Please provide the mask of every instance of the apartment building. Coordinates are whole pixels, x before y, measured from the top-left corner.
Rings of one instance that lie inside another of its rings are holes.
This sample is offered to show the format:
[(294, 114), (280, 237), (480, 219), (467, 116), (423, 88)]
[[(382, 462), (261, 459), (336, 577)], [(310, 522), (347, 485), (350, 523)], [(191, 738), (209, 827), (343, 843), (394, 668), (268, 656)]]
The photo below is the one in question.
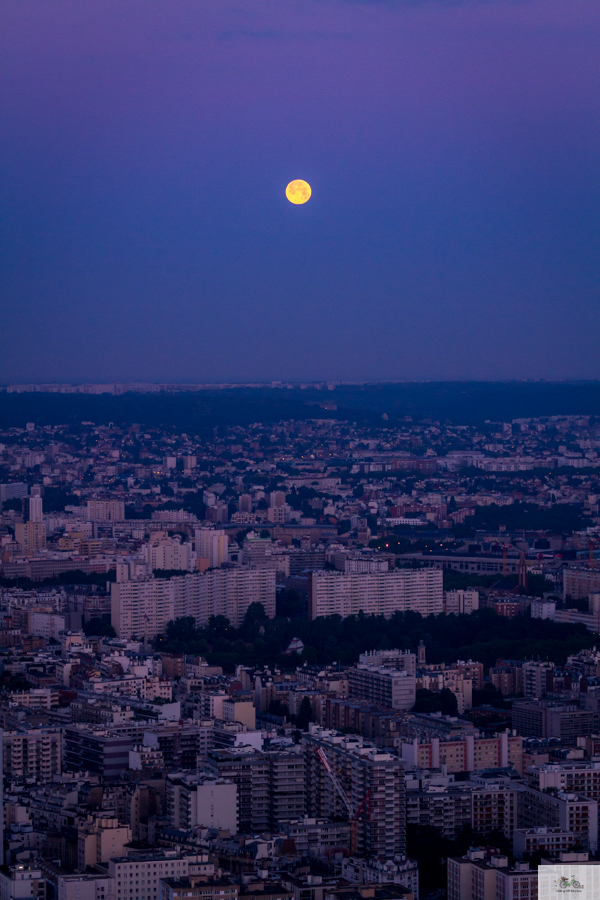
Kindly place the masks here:
[(552, 700), (515, 701), (512, 710), (512, 724), (517, 733), (525, 737), (546, 738), (556, 737), (560, 739), (563, 744), (576, 745), (578, 736), (588, 735), (594, 732), (594, 722), (595, 716), (592, 710), (581, 709), (575, 705)]
[(88, 500), (86, 503), (86, 517), (88, 521), (99, 522), (123, 522), (125, 519), (125, 505), (124, 501), (114, 500)]
[(302, 753), (281, 751), (270, 751), (265, 754), (269, 767), (269, 807), (270, 829), (275, 830), (283, 824), (300, 819), (304, 816), (305, 808), (305, 761)]
[(479, 609), (479, 592), (475, 590), (458, 590), (452, 591), (444, 592), (444, 611), (445, 615), (456, 614), (454, 615), (470, 614)]
[(96, 726), (79, 723), (65, 727), (64, 735), (64, 768), (76, 772), (87, 772), (107, 778), (119, 778), (121, 773), (129, 767), (129, 752), (133, 747), (133, 738), (127, 734), (102, 729)]
[(542, 851), (549, 857), (556, 857), (562, 852), (566, 851), (573, 846), (574, 838), (572, 833), (561, 829), (544, 826), (533, 828), (518, 828), (513, 831), (513, 851), (516, 858)]
[(312, 572), (309, 578), (309, 618), (313, 620), (321, 616), (340, 615), (344, 617), (357, 614), (361, 611), (367, 614), (382, 615), (388, 619), (396, 612), (416, 611), (424, 616), (441, 614), (443, 610), (443, 572), (439, 569), (398, 569), (391, 571), (362, 574), (345, 574), (340, 572), (324, 571)]
[(214, 873), (214, 866), (208, 863), (204, 855), (193, 853), (181, 855), (175, 850), (156, 851), (145, 854), (139, 853), (132, 857), (124, 856), (108, 859), (108, 873), (111, 879), (111, 900), (131, 900), (132, 896), (138, 900), (161, 900), (161, 879), (186, 877), (190, 874), (205, 874), (204, 870), (208, 870), (206, 874)]
[(62, 736), (59, 730), (40, 729), (22, 732), (14, 731), (2, 731), (3, 765), (3, 773), (6, 778), (25, 777), (34, 778), (40, 782), (48, 781), (55, 775), (61, 774), (62, 768)]
[(254, 601), (262, 604), (268, 617), (275, 616), (275, 571), (266, 569), (238, 567), (230, 569), (220, 569), (168, 579), (156, 579), (116, 583), (111, 584), (111, 621), (118, 637), (129, 638), (136, 636), (149, 640), (162, 633), (170, 620), (185, 616), (192, 616), (198, 625), (206, 623), (211, 616), (221, 615), (227, 617), (233, 626), (239, 627), (248, 608)]
[(581, 842), (584, 847), (594, 854), (598, 849), (598, 801), (572, 792), (554, 790), (549, 792), (541, 791), (529, 786), (519, 786), (517, 827), (526, 829), (540, 827), (559, 828), (572, 834), (576, 842)]
[(537, 885), (538, 871), (530, 869), (527, 863), (517, 862), (513, 868), (509, 867), (508, 858), (503, 856), (486, 856), (485, 850), (473, 849), (464, 857), (448, 857), (448, 885), (447, 896), (448, 900), (516, 900), (537, 900), (538, 894)]
[(256, 832), (267, 831), (270, 826), (269, 790), (270, 792), (269, 777), (270, 767), (266, 754), (245, 747), (223, 750), (214, 750), (207, 756), (206, 771), (215, 778), (225, 779), (236, 786), (238, 801), (238, 830), (244, 832)]
[(531, 785), (542, 791), (554, 790), (559, 791), (574, 792), (600, 802), (600, 763), (580, 760), (565, 760), (559, 763), (545, 763), (541, 765), (531, 767), (528, 772), (528, 779)]
[(349, 690), (351, 696), (368, 700), (380, 706), (403, 710), (410, 710), (415, 703), (416, 689), (416, 677), (408, 671), (400, 671), (383, 666), (359, 665), (348, 671)]
[(195, 773), (169, 773), (166, 779), (166, 811), (169, 822), (173, 827), (188, 830), (201, 826), (220, 829), (228, 829), (232, 835), (238, 832), (238, 801), (236, 785), (231, 781)]
[(563, 600), (568, 596), (574, 599), (579, 599), (587, 597), (591, 594), (600, 592), (600, 571), (597, 569), (591, 569), (587, 567), (569, 567), (563, 568)]
[(303, 736), (305, 756), (307, 814), (312, 817), (349, 817), (349, 812), (323, 762), (317, 755), (318, 750), (323, 752), (355, 814), (368, 802), (369, 815), (359, 819), (357, 829), (357, 847), (359, 855), (380, 857), (390, 859), (405, 852), (405, 781), (402, 763), (399, 758), (381, 750), (355, 736), (346, 736), (310, 724), (308, 734)]
[(425, 738), (403, 739), (400, 750), (403, 761), (408, 769), (438, 769), (444, 766), (448, 774), (483, 770), (490, 768), (503, 768), (511, 766), (523, 774), (523, 740), (521, 736), (504, 732), (491, 737), (482, 737), (475, 735), (465, 735), (455, 739)]
[(203, 561), (203, 565), (208, 568), (219, 568), (223, 563), (228, 561), (229, 538), (222, 529), (203, 528), (195, 529), (195, 550), (197, 559)]

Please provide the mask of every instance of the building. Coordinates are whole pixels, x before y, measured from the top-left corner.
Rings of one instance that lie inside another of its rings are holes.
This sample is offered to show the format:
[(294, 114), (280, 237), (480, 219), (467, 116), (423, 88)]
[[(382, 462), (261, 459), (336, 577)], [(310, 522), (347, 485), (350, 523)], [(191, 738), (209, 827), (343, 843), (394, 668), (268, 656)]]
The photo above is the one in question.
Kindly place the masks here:
[(45, 900), (46, 894), (46, 881), (42, 875), (41, 869), (25, 864), (17, 865), (0, 869), (0, 900)]
[(14, 482), (8, 483), (0, 484), (0, 509), (3, 503), (11, 499), (19, 499), (27, 497), (29, 489), (27, 483)]
[(108, 860), (108, 873), (112, 880), (112, 900), (149, 900), (161, 900), (161, 880), (169, 878), (185, 878), (188, 874), (209, 875), (214, 874), (214, 866), (200, 853), (192, 853), (181, 855), (176, 850), (154, 851), (156, 852), (137, 853), (133, 856), (122, 856)]
[(520, 900), (537, 900), (537, 870), (531, 870), (526, 862), (516, 863), (514, 868), (509, 867), (508, 858), (504, 856), (486, 856), (486, 851), (477, 849), (469, 851), (466, 857), (448, 857), (448, 885), (447, 896), (448, 900)]
[(195, 548), (196, 556), (199, 561), (204, 561), (204, 568), (218, 568), (224, 563), (228, 561), (228, 554), (229, 540), (226, 534), (222, 529), (199, 528), (194, 531), (195, 537)]
[(206, 771), (215, 778), (227, 779), (237, 787), (238, 805), (238, 829), (244, 832), (257, 832), (266, 831), (270, 828), (269, 787), (269, 776), (270, 768), (267, 756), (261, 752), (244, 747), (224, 750), (214, 750), (207, 756)]
[(88, 500), (86, 503), (86, 517), (88, 521), (99, 522), (123, 522), (125, 519), (125, 505), (124, 501), (114, 500)]
[(349, 690), (351, 696), (368, 700), (381, 706), (404, 710), (410, 710), (415, 703), (416, 689), (416, 676), (408, 672), (393, 669), (383, 666), (364, 665), (360, 664), (348, 671)]
[[(340, 816), (349, 819), (349, 809), (316, 751), (322, 751), (335, 775), (337, 783), (346, 794), (354, 815), (358, 816), (356, 831), (357, 853), (368, 857), (376, 855), (389, 860), (405, 852), (405, 784), (403, 767), (400, 759), (369, 744), (356, 736), (346, 736), (310, 724), (308, 733), (303, 738), (305, 757), (307, 814), (315, 818)], [(358, 812), (368, 806), (369, 813), (362, 818)]]
[(539, 699), (545, 697), (548, 691), (552, 691), (553, 685), (554, 662), (529, 661), (522, 664), (523, 688), (524, 696), (528, 699)]
[(189, 616), (193, 617), (198, 625), (204, 625), (211, 616), (226, 616), (234, 627), (239, 627), (249, 606), (255, 602), (262, 603), (268, 618), (275, 616), (275, 570), (243, 567), (237, 567), (173, 577), (169, 579), (152, 579), (144, 581), (113, 583), (111, 587), (111, 621), (118, 637), (130, 638), (135, 636), (149, 640), (164, 632), (168, 622), (177, 618)]
[(15, 522), (15, 540), (21, 551), (38, 550), (45, 549), (47, 542), (47, 533), (46, 524), (42, 522), (29, 521), (24, 523)]
[(590, 594), (600, 592), (600, 570), (592, 568), (582, 567), (572, 567), (568, 566), (563, 569), (563, 599), (570, 597), (573, 599), (582, 599), (590, 596)]
[(247, 726), (248, 730), (254, 730), (256, 726), (256, 715), (254, 705), (250, 700), (238, 700), (234, 698), (224, 697), (221, 707), (222, 711), (221, 719), (225, 722), (239, 722)]
[(391, 669), (405, 671), (412, 675), (416, 674), (416, 655), (409, 650), (390, 649), (386, 650), (379, 650), (367, 651), (359, 655), (359, 664), (364, 666), (385, 667)]
[(105, 874), (86, 874), (58, 875), (56, 883), (57, 889), (56, 894), (57, 900), (108, 900), (111, 881)]
[(189, 774), (173, 773), (166, 776), (166, 812), (171, 825), (188, 831), (198, 826), (229, 830), (232, 835), (238, 832), (238, 801), (236, 784), (226, 779), (214, 778), (200, 774)]
[(516, 858), (527, 856), (541, 851), (551, 857), (557, 856), (562, 852), (569, 850), (574, 844), (573, 833), (559, 829), (543, 826), (535, 828), (518, 828), (513, 831), (513, 851)]
[(210, 880), (204, 877), (190, 876), (181, 878), (165, 878), (160, 881), (161, 891), (159, 900), (199, 900), (237, 900), (238, 896), (239, 886), (231, 880), (222, 878)]
[(43, 637), (47, 642), (52, 638), (58, 641), (59, 637), (61, 631), (68, 631), (70, 627), (71, 617), (70, 613), (47, 612), (33, 608), (27, 611), (28, 627), (28, 634)]
[(579, 736), (588, 735), (594, 733), (594, 714), (591, 710), (581, 709), (574, 704), (567, 704), (552, 700), (515, 701), (512, 710), (512, 721), (513, 727), (519, 735), (526, 737), (549, 738), (556, 737), (563, 743), (569, 745), (575, 745)]
[(458, 590), (452, 591), (444, 592), (444, 611), (445, 615), (456, 614), (454, 615), (470, 614), (479, 608), (479, 592), (475, 590)]
[(270, 829), (275, 830), (293, 820), (299, 821), (304, 815), (305, 809), (305, 762), (303, 754), (292, 751), (270, 751), (265, 754), (269, 765), (268, 778), (269, 808)]
[(493, 768), (504, 768), (512, 766), (518, 773), (523, 774), (523, 737), (505, 732), (489, 737), (482, 737), (475, 734), (452, 738), (423, 738), (403, 739), (400, 750), (403, 761), (408, 769), (438, 769), (443, 766), (448, 774), (476, 771)]
[(553, 790), (579, 793), (589, 798), (600, 801), (600, 762), (576, 760), (565, 760), (559, 763), (546, 763), (536, 766), (532, 766), (528, 771), (528, 780), (534, 786), (543, 791)]
[(507, 664), (489, 668), (489, 678), (494, 687), (498, 690), (505, 696), (513, 696), (523, 692), (523, 675), (521, 666)]
[(397, 569), (392, 571), (363, 574), (344, 574), (340, 572), (324, 571), (312, 572), (308, 579), (309, 591), (309, 618), (313, 620), (321, 616), (340, 615), (344, 617), (357, 614), (361, 611), (365, 614), (382, 615), (388, 619), (396, 612), (415, 611), (425, 616), (442, 614), (443, 610), (443, 572), (438, 569)]
[(443, 836), (453, 839), (460, 834), (465, 827), (471, 825), (472, 817), (472, 787), (467, 783), (452, 783), (445, 785), (432, 784), (416, 790), (406, 790), (406, 817), (407, 825), (435, 827)]
[(196, 769), (200, 763), (213, 748), (214, 736), (214, 723), (211, 721), (205, 722), (186, 722), (182, 725), (178, 724), (151, 726), (144, 731), (143, 740), (144, 746), (161, 753), (166, 769), (174, 771)]
[(107, 863), (109, 859), (124, 854), (126, 846), (132, 839), (131, 828), (127, 825), (120, 823), (118, 818), (109, 813), (88, 816), (87, 821), (79, 826), (77, 837), (77, 866), (80, 871), (85, 871), (86, 867), (92, 867), (100, 863)]
[(294, 841), (296, 853), (300, 856), (324, 857), (336, 850), (350, 848), (350, 827), (349, 822), (333, 821), (328, 818), (318, 818), (304, 817), (300, 819), (289, 821), (284, 825), (283, 829), (288, 838)]
[(518, 802), (518, 827), (526, 829), (541, 827), (557, 828), (571, 833), (574, 838), (574, 843), (579, 842), (592, 853), (597, 852), (598, 840), (598, 802), (580, 794), (563, 791), (555, 791), (545, 792), (529, 786), (520, 786)]
[(54, 775), (59, 775), (62, 770), (62, 736), (59, 730), (42, 729), (23, 731), (2, 731), (2, 750), (3, 772), (5, 777), (12, 778), (21, 777), (32, 778), (41, 783), (51, 780)]
[(193, 555), (191, 543), (170, 539), (157, 540), (144, 545), (141, 552), (150, 571), (161, 570), (178, 570), (191, 571), (195, 560)]
[(129, 767), (129, 752), (133, 747), (133, 738), (126, 733), (112, 732), (92, 725), (76, 724), (65, 727), (64, 735), (64, 768), (75, 772), (87, 772), (110, 779), (119, 778), (122, 772)]

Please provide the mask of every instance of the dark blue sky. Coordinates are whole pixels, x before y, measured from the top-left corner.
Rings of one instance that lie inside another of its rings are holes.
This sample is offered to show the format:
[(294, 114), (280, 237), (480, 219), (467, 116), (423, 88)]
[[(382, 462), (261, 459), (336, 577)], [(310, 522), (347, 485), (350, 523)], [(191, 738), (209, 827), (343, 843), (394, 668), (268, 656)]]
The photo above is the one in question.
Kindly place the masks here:
[[(454, 2), (306, 0), (4, 0), (0, 14), (0, 50), (4, 66), (0, 90), (1, 263), (2, 267), (0, 380), (377, 380), (483, 378), (600, 378), (600, 21), (598, 0), (467, 0)], [(285, 184), (294, 177), (309, 180), (314, 195), (307, 205), (294, 208), (284, 197)]]

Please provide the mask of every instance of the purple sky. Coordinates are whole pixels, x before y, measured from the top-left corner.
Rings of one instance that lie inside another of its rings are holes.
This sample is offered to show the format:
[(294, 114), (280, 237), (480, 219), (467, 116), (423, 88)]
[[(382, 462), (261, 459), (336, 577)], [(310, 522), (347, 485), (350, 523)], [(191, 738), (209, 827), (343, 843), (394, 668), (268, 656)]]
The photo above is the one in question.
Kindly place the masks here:
[[(178, 380), (546, 378), (600, 378), (600, 21), (598, 0), (468, 0), (453, 2), (323, 0), (4, 0), (0, 14), (0, 176), (3, 351), (0, 355), (0, 380)], [(307, 206), (294, 207), (284, 199), (285, 184), (295, 177), (309, 180), (314, 194)]]

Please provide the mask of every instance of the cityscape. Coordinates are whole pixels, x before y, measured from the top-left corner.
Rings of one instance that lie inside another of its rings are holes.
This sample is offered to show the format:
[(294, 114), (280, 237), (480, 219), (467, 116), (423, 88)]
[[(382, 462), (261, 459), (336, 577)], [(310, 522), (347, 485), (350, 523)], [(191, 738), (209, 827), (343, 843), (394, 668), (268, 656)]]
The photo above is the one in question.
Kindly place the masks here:
[(600, 300), (598, 123), (600, 119), (600, 0), (1, 0), (0, 25), (0, 900), (600, 900)]
[(202, 434), (135, 422), (46, 424), (30, 421), (0, 429), (0, 642), (4, 831), (3, 896), (68, 900), (150, 900), (175, 897), (412, 900), (416, 898), (537, 898), (539, 867), (576, 861), (597, 864), (600, 785), (600, 418), (587, 415), (534, 416), (466, 425), (385, 414), (363, 424), (347, 421), (329, 399), (321, 409), (306, 404), (304, 418), (205, 427)]

